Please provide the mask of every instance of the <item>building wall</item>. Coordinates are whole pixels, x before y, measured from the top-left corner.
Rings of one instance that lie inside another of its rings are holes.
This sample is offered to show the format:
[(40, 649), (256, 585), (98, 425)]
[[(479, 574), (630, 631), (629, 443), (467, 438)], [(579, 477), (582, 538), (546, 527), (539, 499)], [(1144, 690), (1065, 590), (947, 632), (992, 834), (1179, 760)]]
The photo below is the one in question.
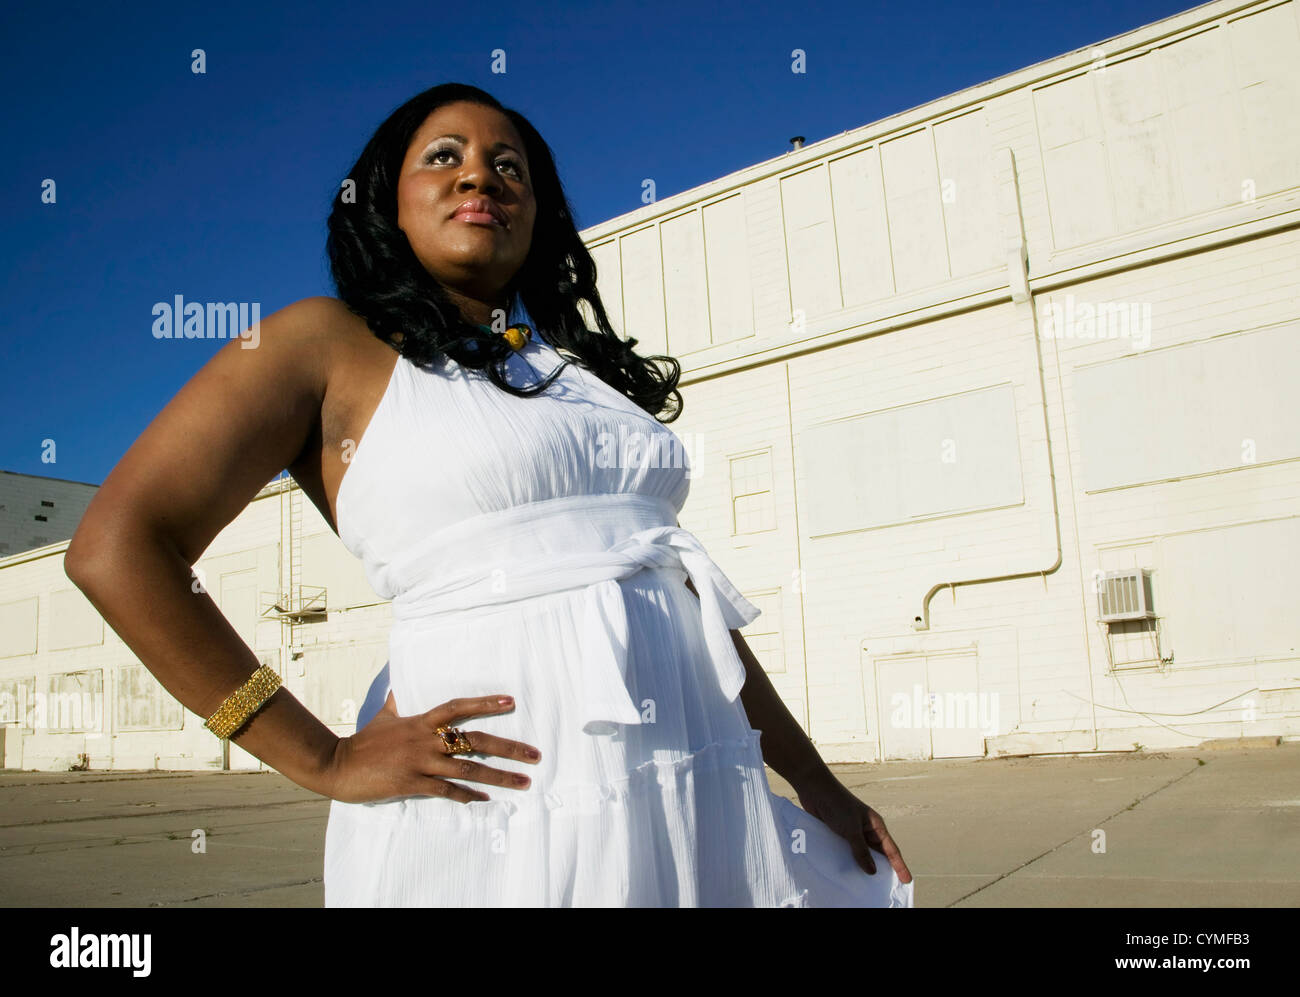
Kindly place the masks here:
[[(1300, 734), (1300, 659), (1294, 608), (1300, 601), (1300, 410), (1293, 392), (1300, 364), (1300, 3), (1209, 4), (768, 161), (585, 231), (610, 317), (646, 353), (668, 351), (683, 362), (686, 412), (673, 426), (691, 457), (692, 492), (681, 519), (764, 614), (744, 631), (782, 696), (829, 761), (1180, 746), (1216, 736)], [(348, 734), (369, 681), (384, 663), (390, 612), (301, 491), (272, 483), (214, 542), (197, 565), (203, 583), (252, 648), (323, 721)], [(0, 561), (0, 712), (24, 689), (66, 699), (77, 683), (103, 691), (104, 719), (93, 731), (38, 728), (9, 705), (5, 765), (63, 768), (85, 753), (92, 767), (257, 767), (257, 759), (219, 742), (163, 692), (64, 577), (58, 545)], [(1150, 568), (1157, 622), (1099, 623), (1099, 572)], [(270, 607), (304, 611), (323, 603), (328, 612), (296, 625)]]
[[(851, 760), (1189, 744), (1210, 736), (1297, 733), (1300, 699), (1296, 625), (1300, 422), (1292, 388), (1300, 366), (1300, 13), (1291, 2), (1204, 6), (770, 161), (590, 230), (604, 301), (619, 330), (683, 361), (686, 414), (673, 426), (694, 449), (696, 486), (682, 518), (741, 585), (779, 608), (779, 631), (763, 638), (782, 665), (772, 680), (828, 759)], [(1150, 567), (1158, 623), (1099, 624), (1098, 572)], [(755, 494), (750, 472), (759, 453), (768, 488)]]

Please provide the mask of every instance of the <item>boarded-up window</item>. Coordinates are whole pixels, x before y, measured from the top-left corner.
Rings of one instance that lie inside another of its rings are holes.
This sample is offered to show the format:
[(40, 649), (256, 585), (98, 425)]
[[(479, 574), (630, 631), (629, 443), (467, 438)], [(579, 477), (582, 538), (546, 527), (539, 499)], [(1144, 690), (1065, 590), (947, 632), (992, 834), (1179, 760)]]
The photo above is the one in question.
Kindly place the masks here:
[(103, 730), (103, 673), (101, 669), (51, 674), (48, 678), (46, 695), (37, 703), (36, 725), (47, 730), (74, 732)]
[(50, 613), (50, 626), (49, 645), (52, 650), (101, 645), (104, 641), (104, 620), (81, 592), (73, 587), (51, 591), (49, 599)]
[(116, 668), (116, 727), (120, 730), (176, 730), (182, 728), (184, 712), (181, 704), (175, 700), (142, 664), (136, 663)]
[(1300, 377), (1300, 325), (1292, 323), (1075, 368), (1074, 383), (1079, 415), (1076, 421), (1083, 458), (1085, 490), (1093, 491), (1300, 457), (1300, 420), (1295, 418), (1295, 387)]
[(806, 482), (799, 501), (807, 500), (809, 532), (815, 536), (910, 522), (918, 518), (1010, 506), (1023, 501), (1017, 416), (1012, 386), (1001, 385), (817, 425), (804, 432), (801, 451)]
[(776, 529), (776, 521), (773, 494), (771, 456), (770, 449), (758, 453), (731, 457), (730, 462), (731, 486), (733, 513), (733, 533), (738, 535)]
[(37, 650), (37, 642), (38, 598), (34, 597), (0, 604), (0, 658), (33, 655)]
[(35, 678), (31, 676), (16, 678), (0, 679), (0, 723), (17, 724), (26, 729), (33, 729), (35, 705)]
[(766, 673), (784, 673), (786, 669), (783, 635), (783, 625), (781, 609), (781, 593), (778, 589), (764, 592), (746, 593), (745, 597), (760, 610), (761, 614), (744, 631), (745, 642), (754, 653)]

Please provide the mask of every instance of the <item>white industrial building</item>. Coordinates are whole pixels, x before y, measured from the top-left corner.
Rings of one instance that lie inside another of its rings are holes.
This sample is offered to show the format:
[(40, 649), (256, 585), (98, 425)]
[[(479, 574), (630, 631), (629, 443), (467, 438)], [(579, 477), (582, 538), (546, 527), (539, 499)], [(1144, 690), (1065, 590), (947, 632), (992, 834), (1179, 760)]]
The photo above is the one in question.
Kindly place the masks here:
[[(694, 482), (682, 522), (764, 614), (745, 631), (787, 703), (830, 762), (1187, 746), (1219, 737), (1300, 735), (1300, 96), (1300, 1), (1244, 3), (1210, 3), (770, 160), (585, 231), (612, 320), (647, 353), (670, 352), (684, 365), (685, 416), (671, 425), (690, 451)], [(224, 746), (165, 694), (64, 576), (61, 543), (0, 560), (0, 708), (9, 767), (257, 767), (256, 758)], [(219, 536), (198, 564), (207, 588), (259, 656), (278, 665), (289, 688), (325, 721), (347, 734), (369, 681), (386, 660), (387, 607), (302, 492), (276, 480)]]
[[(0, 470), (0, 557), (70, 539), (91, 500), (98, 489), (96, 485), (50, 477)], [(45, 441), (51, 448), (54, 441)]]

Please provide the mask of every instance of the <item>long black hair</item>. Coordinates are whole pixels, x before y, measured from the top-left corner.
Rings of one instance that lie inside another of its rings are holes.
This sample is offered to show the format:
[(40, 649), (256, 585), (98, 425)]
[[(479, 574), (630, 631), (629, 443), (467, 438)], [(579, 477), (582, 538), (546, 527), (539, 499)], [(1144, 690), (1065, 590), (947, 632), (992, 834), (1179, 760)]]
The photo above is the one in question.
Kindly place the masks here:
[[(417, 258), (397, 220), (397, 181), (411, 140), (430, 114), (444, 104), (463, 100), (491, 107), (509, 118), (524, 142), (537, 209), (530, 250), (522, 266), (505, 289), (508, 322), (521, 302), (548, 342), (662, 422), (675, 421), (682, 409), (679, 362), (670, 356), (640, 357), (634, 350), (636, 338), (623, 339), (612, 329), (596, 287), (596, 265), (579, 236), (549, 146), (527, 119), (477, 87), (451, 82), (430, 88), (407, 101), (380, 125), (347, 175), (355, 183), (355, 198), (336, 193), (328, 221), (327, 253), (338, 297), (369, 325), (371, 331), (417, 365), (429, 364), (444, 355), (467, 367), (486, 369), (491, 382), (515, 395), (532, 396), (542, 392), (560, 372), (561, 364), (545, 381), (526, 387), (511, 385), (506, 378), (505, 361), (512, 349), (502, 336), (488, 335), (463, 315)], [(588, 329), (578, 304), (585, 301), (598, 329)], [(655, 361), (663, 361), (669, 370), (660, 370)]]

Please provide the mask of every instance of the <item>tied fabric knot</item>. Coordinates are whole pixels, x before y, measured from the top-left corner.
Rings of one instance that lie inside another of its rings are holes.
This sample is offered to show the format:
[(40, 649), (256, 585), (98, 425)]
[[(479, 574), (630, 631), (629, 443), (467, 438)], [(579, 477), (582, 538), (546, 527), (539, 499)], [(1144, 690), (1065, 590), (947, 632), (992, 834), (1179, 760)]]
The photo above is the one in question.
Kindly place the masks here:
[(593, 734), (615, 733), (616, 724), (643, 724), (641, 709), (633, 700), (627, 686), (629, 634), (626, 605), (618, 582), (646, 568), (678, 568), (685, 571), (698, 593), (706, 647), (721, 690), (730, 702), (738, 698), (747, 676), (729, 631), (742, 628), (760, 615), (760, 611), (743, 597), (694, 536), (678, 526), (661, 526), (640, 531), (613, 545), (605, 555), (618, 561), (616, 576), (588, 585), (583, 625), (584, 731)]
[[(761, 612), (742, 596), (694, 536), (679, 526), (650, 526), (604, 548), (518, 562), (483, 561), (467, 567), (459, 565), (395, 596), (392, 603), (395, 626), (497, 606), (563, 591), (583, 590), (579, 626), (580, 717), (585, 733), (614, 734), (618, 724), (643, 724), (641, 711), (628, 690), (629, 626), (627, 608), (619, 581), (646, 569), (677, 569), (685, 572), (698, 593), (703, 633), (709, 661), (721, 691), (730, 702), (738, 698), (747, 674), (729, 633), (755, 620)], [(359, 731), (381, 708), (391, 686), (390, 667), (386, 665), (373, 682), (357, 721)]]

